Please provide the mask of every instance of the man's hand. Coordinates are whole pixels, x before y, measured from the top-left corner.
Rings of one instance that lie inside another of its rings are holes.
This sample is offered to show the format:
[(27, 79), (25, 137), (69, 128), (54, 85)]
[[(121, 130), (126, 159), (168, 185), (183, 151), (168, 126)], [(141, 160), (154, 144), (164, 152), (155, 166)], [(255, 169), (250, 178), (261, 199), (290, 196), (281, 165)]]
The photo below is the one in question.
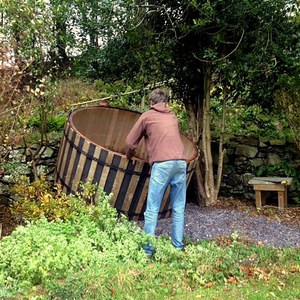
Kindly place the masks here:
[(130, 159), (134, 156), (135, 152), (135, 149), (129, 148), (131, 147), (126, 146), (126, 152), (125, 150), (126, 154), (126, 158), (129, 159)]

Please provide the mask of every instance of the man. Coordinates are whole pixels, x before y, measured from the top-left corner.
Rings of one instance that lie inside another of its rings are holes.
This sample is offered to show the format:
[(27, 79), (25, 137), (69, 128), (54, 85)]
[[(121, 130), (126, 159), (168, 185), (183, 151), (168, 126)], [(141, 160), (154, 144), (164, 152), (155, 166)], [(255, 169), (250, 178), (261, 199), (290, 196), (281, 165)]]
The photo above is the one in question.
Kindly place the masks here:
[[(172, 211), (172, 232), (171, 236), (174, 247), (178, 249), (183, 249), (184, 219), (184, 214), (186, 199), (186, 163), (183, 145), (180, 136), (178, 121), (176, 117), (166, 105), (169, 98), (168, 94), (162, 89), (155, 89), (149, 94), (150, 106), (150, 110), (142, 114), (131, 130), (126, 139), (126, 157), (129, 159), (133, 157), (140, 140), (144, 137), (150, 165), (152, 166), (148, 193), (146, 210), (144, 214), (145, 219), (144, 228), (145, 233), (154, 236), (157, 224), (159, 209), (166, 189), (170, 183), (170, 191)], [(154, 247), (150, 243), (144, 246), (145, 252), (149, 255), (153, 255)]]

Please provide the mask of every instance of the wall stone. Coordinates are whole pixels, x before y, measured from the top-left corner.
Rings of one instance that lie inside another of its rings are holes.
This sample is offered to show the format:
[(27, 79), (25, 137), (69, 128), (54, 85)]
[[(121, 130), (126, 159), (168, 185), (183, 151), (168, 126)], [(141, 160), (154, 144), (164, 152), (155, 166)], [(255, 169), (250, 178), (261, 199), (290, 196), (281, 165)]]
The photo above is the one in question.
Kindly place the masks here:
[(258, 152), (258, 148), (256, 147), (243, 144), (238, 144), (236, 147), (235, 152), (236, 156), (242, 156), (248, 158), (252, 158), (256, 157), (256, 156)]

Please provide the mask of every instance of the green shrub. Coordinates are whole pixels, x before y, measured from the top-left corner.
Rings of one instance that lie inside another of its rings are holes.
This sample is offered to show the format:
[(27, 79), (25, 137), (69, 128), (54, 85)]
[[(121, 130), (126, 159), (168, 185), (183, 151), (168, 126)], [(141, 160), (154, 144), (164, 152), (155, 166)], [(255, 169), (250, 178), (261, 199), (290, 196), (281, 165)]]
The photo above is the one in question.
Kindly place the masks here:
[[(257, 105), (248, 106), (231, 102), (226, 103), (226, 113), (225, 117), (226, 123), (225, 130), (225, 134), (229, 136), (236, 135), (245, 136), (264, 137), (280, 139), (288, 141), (292, 141), (292, 134), (288, 124), (286, 116), (279, 111), (272, 111), (272, 112), (264, 110), (261, 106)], [(211, 127), (215, 136), (219, 136), (221, 131), (222, 109), (220, 102), (214, 99), (212, 102), (211, 113), (212, 111), (212, 125)]]
[(11, 209), (12, 215), (25, 221), (35, 221), (39, 219), (43, 216), (50, 221), (61, 219), (68, 219), (73, 212), (75, 204), (71, 197), (67, 197), (65, 193), (63, 193), (60, 186), (58, 186), (53, 190), (45, 179), (45, 177), (40, 178), (31, 183), (28, 177), (22, 176), (15, 186), (13, 190), (17, 198), (12, 202)]
[[(300, 256), (296, 249), (273, 249), (247, 245), (239, 241), (237, 233), (223, 243), (203, 241), (198, 244), (188, 244), (184, 252), (175, 250), (168, 237), (161, 237), (154, 240), (156, 250), (154, 258), (148, 261), (142, 247), (145, 237), (136, 225), (124, 219), (118, 220), (114, 209), (105, 201), (99, 201), (96, 206), (87, 206), (88, 210), (68, 221), (48, 222), (45, 218), (17, 229), (10, 237), (4, 238), (0, 243), (0, 296), (8, 298), (29, 299), (40, 296), (40, 299), (164, 299), (169, 297), (195, 299), (187, 295), (194, 291), (204, 292), (207, 287), (215, 286), (218, 291), (226, 284), (232, 282), (246, 283), (246, 281), (258, 283), (262, 280), (269, 281), (272, 276), (276, 288), (283, 279), (281, 274), (290, 270), (295, 273), (300, 272), (299, 266)], [(296, 295), (294, 290), (290, 295)]]
[(14, 157), (10, 160), (6, 160), (0, 161), (0, 169), (3, 169), (5, 172), (5, 174), (9, 174), (13, 181), (14, 182), (16, 182), (21, 179), (22, 175), (19, 174), (29, 174), (30, 172), (31, 167), (29, 163), (26, 164), (22, 162), (19, 158), (20, 157)]
[[(65, 125), (66, 121), (66, 114), (62, 114), (54, 115), (50, 114), (47, 118), (45, 126), (46, 126), (46, 130), (49, 134), (49, 132), (58, 131), (62, 131)], [(31, 117), (28, 122), (28, 125), (35, 128), (39, 128), (40, 129), (42, 125), (40, 124), (42, 123), (39, 117)]]
[[(90, 180), (84, 183), (80, 183), (78, 192), (74, 195), (67, 196), (62, 190), (62, 188), (59, 184), (51, 188), (50, 184), (43, 175), (32, 183), (31, 183), (29, 178), (25, 176), (21, 176), (21, 177), (14, 187), (15, 199), (11, 205), (11, 211), (12, 215), (24, 221), (29, 221), (29, 222), (38, 220), (43, 217), (49, 221), (58, 220), (67, 220), (73, 218), (74, 213), (76, 215), (88, 209), (87, 203), (91, 203), (94, 198), (97, 191), (96, 186), (92, 184)], [(107, 200), (110, 198), (100, 188), (99, 193), (99, 197)]]
[(101, 269), (105, 265), (115, 262), (135, 261), (136, 263), (145, 262), (146, 258), (142, 245), (145, 239), (139, 228), (125, 219), (118, 220), (116, 210), (110, 206), (108, 201), (110, 197), (101, 192), (100, 196), (95, 205), (86, 205), (83, 200), (76, 197), (72, 198), (70, 212), (63, 220), (50, 221), (43, 217), (29, 223), (25, 226), (19, 226), (10, 236), (3, 239), (0, 244), (0, 288), (25, 289), (40, 284), (66, 277), (91, 266), (96, 266)]
[(58, 115), (52, 115), (48, 118), (47, 123), (47, 131), (50, 132), (57, 131), (61, 131), (63, 130), (67, 119), (66, 114), (60, 114)]

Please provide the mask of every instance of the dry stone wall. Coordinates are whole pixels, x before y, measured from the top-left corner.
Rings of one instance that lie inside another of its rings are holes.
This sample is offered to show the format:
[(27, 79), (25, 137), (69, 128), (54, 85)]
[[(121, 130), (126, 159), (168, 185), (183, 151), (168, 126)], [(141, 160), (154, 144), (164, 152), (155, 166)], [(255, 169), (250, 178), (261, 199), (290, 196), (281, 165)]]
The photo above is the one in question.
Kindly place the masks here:
[(59, 149), (60, 144), (60, 140), (56, 140), (41, 148), (37, 145), (33, 145), (30, 150), (20, 146), (9, 150), (0, 148), (0, 152), (1, 151), (6, 153), (5, 162), (4, 166), (0, 167), (0, 203), (9, 201), (13, 196), (11, 189), (14, 184), (18, 178), (23, 175), (30, 177), (32, 180), (34, 177), (32, 163), (32, 157), (30, 151), (37, 154), (35, 155), (40, 157), (36, 164), (36, 169), (37, 175), (45, 175), (47, 180), (53, 183), (54, 181), (54, 172)]
[[(300, 155), (293, 143), (289, 143), (279, 140), (271, 140), (259, 138), (252, 138), (234, 137), (225, 143), (226, 152), (220, 195), (228, 197), (231, 196), (239, 198), (254, 199), (255, 197), (253, 187), (247, 183), (252, 177), (257, 176), (258, 172), (261, 168), (266, 168), (279, 165), (285, 162), (300, 159)], [(12, 197), (10, 189), (15, 181), (15, 178), (23, 174), (33, 178), (31, 157), (25, 148), (20, 147), (11, 150), (7, 156), (8, 167), (4, 170), (0, 168), (0, 201), (4, 201)], [(55, 140), (48, 145), (40, 149), (41, 158), (37, 166), (37, 172), (40, 174), (44, 173), (49, 181), (53, 181), (55, 166), (60, 144), (60, 140)], [(218, 147), (217, 143), (213, 143), (214, 160), (217, 162), (217, 155)], [(39, 146), (33, 146), (31, 150), (36, 151)], [(292, 193), (299, 196), (299, 191), (292, 191)]]
[[(300, 159), (300, 154), (294, 143), (291, 143), (280, 140), (275, 140), (264, 138), (255, 138), (233, 137), (224, 146), (226, 150), (226, 154), (224, 162), (224, 166), (223, 175), (220, 192), (220, 195), (225, 196), (233, 196), (238, 198), (255, 199), (252, 185), (248, 185), (248, 181), (252, 178), (259, 175), (260, 172), (263, 168), (265, 171), (264, 176), (270, 176), (275, 175), (280, 176), (284, 176), (284, 174), (280, 174), (279, 166), (286, 165), (290, 162)], [(292, 187), (290, 193), (291, 191), (293, 197), (299, 195), (299, 192)], [(271, 174), (271, 170), (273, 171), (276, 169), (277, 174)], [(215, 145), (215, 152), (216, 154), (217, 145)], [(267, 173), (269, 169), (270, 174)]]

